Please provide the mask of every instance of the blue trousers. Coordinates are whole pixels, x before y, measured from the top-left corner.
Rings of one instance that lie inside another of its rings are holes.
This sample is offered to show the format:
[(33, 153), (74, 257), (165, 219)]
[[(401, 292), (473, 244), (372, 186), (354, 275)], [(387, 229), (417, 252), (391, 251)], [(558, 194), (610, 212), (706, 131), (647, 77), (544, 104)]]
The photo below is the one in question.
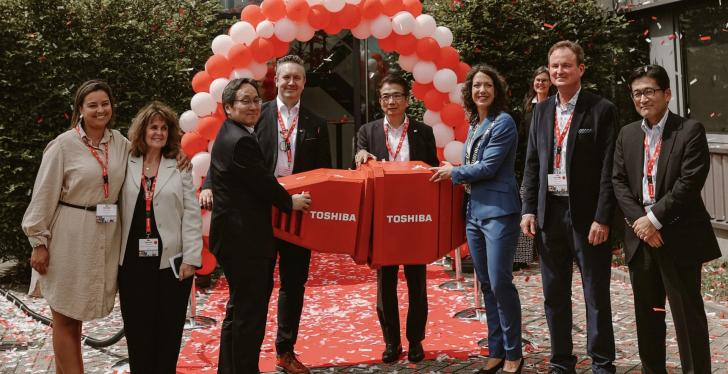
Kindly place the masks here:
[(511, 360), (517, 360), (522, 357), (521, 328), (521, 307), (518, 293), (513, 281), (512, 266), (518, 240), (520, 216), (516, 214), (506, 216), (491, 218), (483, 220), (469, 217), (466, 226), (466, 235), (477, 278), (481, 285), (486, 313), (488, 328), (488, 339), (489, 357)]

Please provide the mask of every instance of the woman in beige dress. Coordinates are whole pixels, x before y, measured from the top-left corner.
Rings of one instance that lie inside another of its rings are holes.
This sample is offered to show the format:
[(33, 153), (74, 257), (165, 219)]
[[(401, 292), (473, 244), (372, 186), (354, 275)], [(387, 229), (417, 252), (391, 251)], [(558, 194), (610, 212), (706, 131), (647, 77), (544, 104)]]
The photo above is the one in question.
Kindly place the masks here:
[(82, 83), (75, 95), (71, 128), (54, 139), (46, 147), (36, 179), (31, 200), (23, 218), (22, 227), (32, 246), (31, 266), (41, 274), (39, 280), (43, 294), (52, 309), (53, 329), (53, 344), (57, 373), (69, 374), (84, 373), (81, 349), (81, 332), (82, 322), (104, 317), (112, 311), (116, 292), (121, 233), (117, 202), (124, 179), (130, 143), (119, 131), (109, 128), (113, 118), (114, 102), (109, 86), (101, 81), (93, 80)]

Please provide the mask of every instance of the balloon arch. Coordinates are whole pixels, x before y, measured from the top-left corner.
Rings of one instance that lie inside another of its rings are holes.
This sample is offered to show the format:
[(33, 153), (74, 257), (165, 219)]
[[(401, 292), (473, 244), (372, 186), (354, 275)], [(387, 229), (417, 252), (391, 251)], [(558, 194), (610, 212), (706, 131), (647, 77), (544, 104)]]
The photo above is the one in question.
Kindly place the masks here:
[[(209, 167), (211, 150), (217, 133), (225, 118), (221, 102), (223, 89), (230, 79), (249, 77), (259, 80), (267, 75), (267, 61), (288, 54), (289, 44), (295, 40), (308, 42), (317, 30), (323, 30), (332, 36), (347, 28), (357, 39), (377, 38), (383, 52), (398, 52), (400, 56), (398, 62), (402, 69), (412, 73), (415, 80), (412, 89), (413, 96), (424, 102), (426, 110), (423, 121), (433, 127), (439, 157), (451, 161), (459, 160), (468, 128), (462, 101), (461, 88), (470, 66), (461, 61), (458, 51), (451, 46), (453, 35), (447, 27), (437, 25), (434, 17), (422, 13), (421, 0), (265, 0), (259, 5), (248, 5), (242, 10), (240, 20), (231, 27), (228, 33), (215, 36), (211, 46), (213, 55), (208, 58), (204, 70), (197, 73), (192, 80), (192, 87), (196, 94), (191, 98), (190, 109), (180, 115), (180, 124), (185, 133), (182, 138), (182, 148), (192, 161), (195, 186), (198, 188)], [(203, 229), (205, 236), (209, 231), (209, 213), (203, 216)]]

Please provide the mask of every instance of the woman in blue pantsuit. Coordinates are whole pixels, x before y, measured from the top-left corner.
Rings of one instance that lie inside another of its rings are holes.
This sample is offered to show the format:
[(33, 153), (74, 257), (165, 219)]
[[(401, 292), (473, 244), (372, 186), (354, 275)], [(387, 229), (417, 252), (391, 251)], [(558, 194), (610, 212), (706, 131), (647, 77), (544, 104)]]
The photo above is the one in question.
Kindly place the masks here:
[(504, 373), (521, 371), (523, 366), (521, 338), (521, 312), (519, 296), (513, 281), (512, 266), (519, 233), (520, 211), (520, 202), (514, 167), (518, 139), (516, 123), (506, 111), (506, 84), (497, 71), (490, 66), (481, 64), (473, 67), (467, 76), (463, 89), (464, 106), (470, 115), (471, 125), (464, 148), (464, 161), (461, 166), (454, 166), (447, 162), (434, 169), (433, 181), (448, 179), (465, 186), (468, 198), (466, 217), (466, 235), (476, 274), (482, 286), (487, 317), (489, 358), (480, 373), (495, 373), (502, 368)]

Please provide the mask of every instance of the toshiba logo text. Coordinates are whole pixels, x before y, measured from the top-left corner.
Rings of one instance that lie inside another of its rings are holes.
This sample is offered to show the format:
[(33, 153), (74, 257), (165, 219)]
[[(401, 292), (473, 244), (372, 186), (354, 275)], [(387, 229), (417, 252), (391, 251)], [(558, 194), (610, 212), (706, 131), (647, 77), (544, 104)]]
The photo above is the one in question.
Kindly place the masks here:
[(433, 222), (431, 214), (406, 214), (404, 215), (387, 215), (387, 223), (412, 223)]
[(323, 220), (337, 221), (348, 222), (356, 222), (356, 215), (347, 213), (336, 212), (322, 211), (309, 211), (310, 215), (312, 219)]

